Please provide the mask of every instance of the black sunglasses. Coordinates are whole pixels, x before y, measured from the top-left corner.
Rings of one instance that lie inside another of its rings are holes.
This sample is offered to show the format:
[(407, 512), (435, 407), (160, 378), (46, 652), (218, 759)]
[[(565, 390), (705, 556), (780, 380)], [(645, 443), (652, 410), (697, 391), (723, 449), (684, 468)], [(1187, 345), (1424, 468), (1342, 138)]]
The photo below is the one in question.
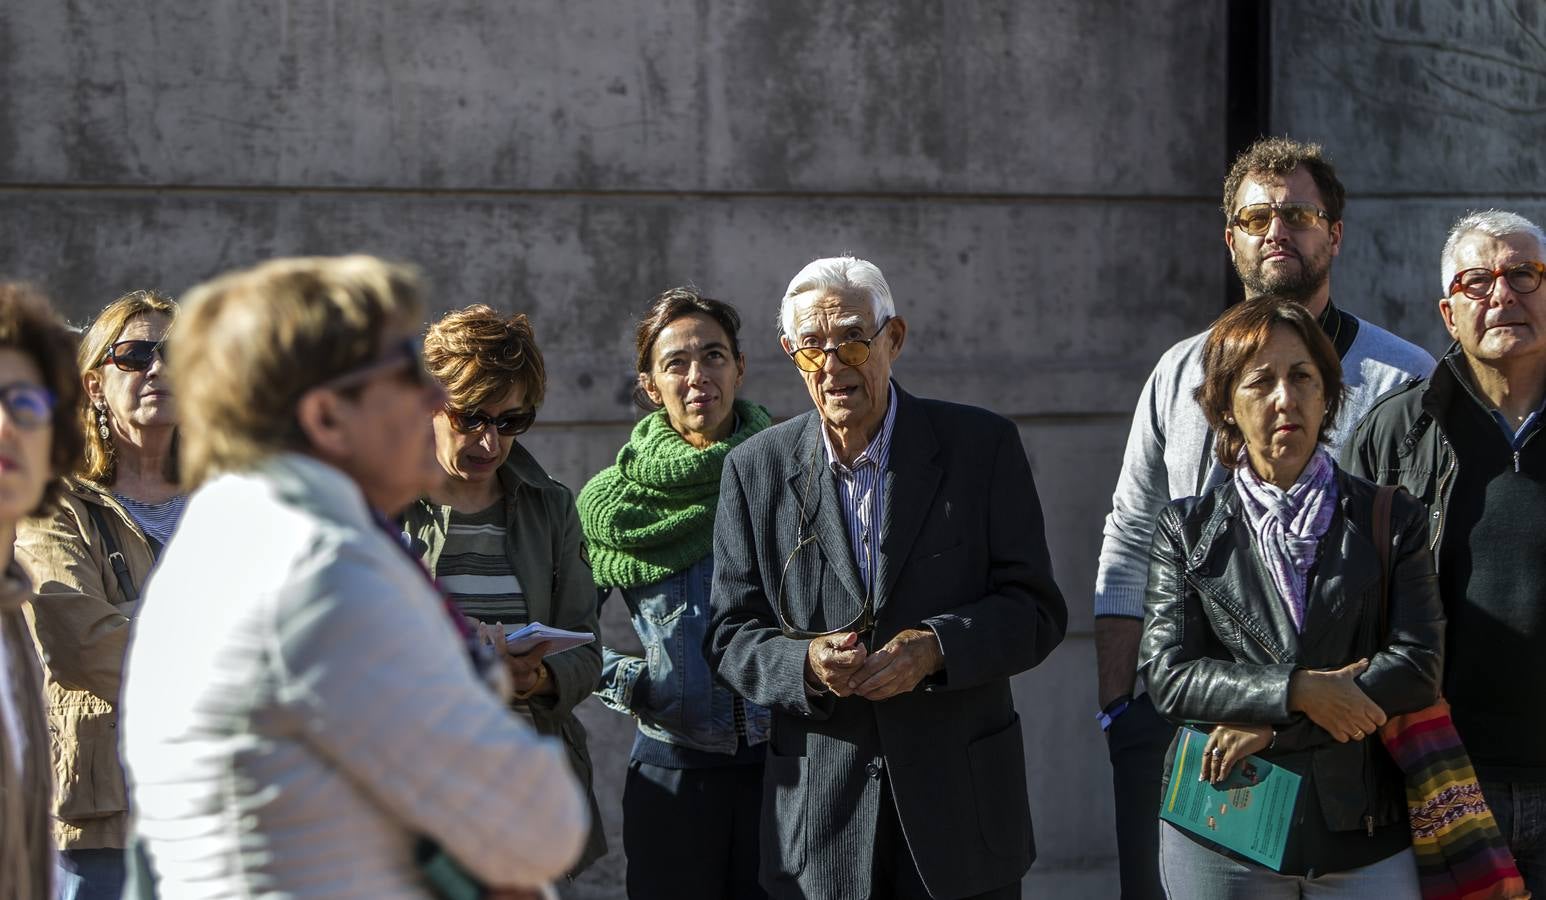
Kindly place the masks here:
[(475, 410), (461, 410), (448, 405), (444, 407), (447, 418), (453, 429), (462, 434), (480, 434), (491, 424), (499, 435), (507, 437), (517, 436), (527, 431), (534, 422), (537, 411), (533, 408), (513, 411), (494, 416)]
[(149, 369), (155, 358), (160, 358), (164, 365), (166, 360), (165, 341), (131, 340), (123, 340), (109, 345), (100, 364), (111, 363), (122, 371), (141, 372)]

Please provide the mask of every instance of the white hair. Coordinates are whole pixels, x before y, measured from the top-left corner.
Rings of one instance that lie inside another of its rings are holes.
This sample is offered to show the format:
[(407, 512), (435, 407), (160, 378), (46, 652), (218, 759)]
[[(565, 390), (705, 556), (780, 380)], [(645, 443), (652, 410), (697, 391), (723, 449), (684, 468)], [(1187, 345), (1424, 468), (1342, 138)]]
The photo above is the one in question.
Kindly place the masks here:
[(793, 301), (796, 296), (812, 291), (821, 293), (859, 291), (868, 295), (876, 325), (895, 315), (895, 306), (888, 284), (881, 270), (871, 262), (847, 255), (818, 259), (806, 265), (790, 282), (780, 304), (778, 323), (782, 334), (796, 342)]
[(1455, 258), (1459, 244), (1470, 233), (1481, 233), (1497, 239), (1515, 235), (1527, 235), (1536, 240), (1539, 251), (1546, 252), (1546, 235), (1539, 226), (1517, 213), (1495, 209), (1482, 211), (1471, 211), (1456, 221), (1450, 230), (1441, 254), (1442, 290), (1447, 291), (1458, 269), (1458, 264)]

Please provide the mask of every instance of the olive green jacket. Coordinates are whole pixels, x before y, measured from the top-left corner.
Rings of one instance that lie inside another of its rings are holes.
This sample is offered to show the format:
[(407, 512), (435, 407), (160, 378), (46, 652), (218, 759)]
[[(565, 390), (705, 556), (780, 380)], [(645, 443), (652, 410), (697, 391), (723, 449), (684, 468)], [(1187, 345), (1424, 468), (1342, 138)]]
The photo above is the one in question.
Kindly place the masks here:
[(148, 539), (108, 490), (68, 477), (59, 495), (41, 513), (18, 523), (15, 558), (33, 585), (37, 598), (25, 610), (45, 666), (49, 725), (54, 747), (54, 836), (62, 850), (120, 848), (127, 844), (128, 806), (124, 775), (118, 752), (118, 707), (129, 624), (138, 603), (124, 595), (89, 507), (99, 507), (125, 562), (135, 592), (142, 592), (155, 560)]
[[(599, 635), (595, 588), (583, 547), (582, 533), (572, 491), (549, 476), (527, 450), (517, 443), (497, 474), (503, 489), (506, 556), (525, 594), (530, 621)], [(572, 710), (598, 687), (602, 665), (599, 641), (545, 657), (557, 693), (532, 697), (527, 703), (539, 733), (562, 736), (577, 776), (586, 787), (592, 811), (592, 832), (576, 873), (607, 851), (593, 785), (586, 731)], [(433, 575), (444, 547), (452, 508), (420, 500), (403, 513), (404, 529)]]

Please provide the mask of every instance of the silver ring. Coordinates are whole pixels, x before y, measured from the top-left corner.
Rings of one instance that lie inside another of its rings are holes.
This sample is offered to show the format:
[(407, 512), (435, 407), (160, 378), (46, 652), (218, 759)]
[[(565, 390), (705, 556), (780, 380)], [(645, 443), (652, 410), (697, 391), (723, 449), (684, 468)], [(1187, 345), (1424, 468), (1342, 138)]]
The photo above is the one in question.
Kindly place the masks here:
[(1217, 746), (1212, 749), (1211, 754), (1214, 758), (1219, 759), (1225, 757), (1225, 751), (1220, 747)]
[(1354, 732), (1353, 737), (1360, 740), (1364, 738), (1365, 734), (1363, 730), (1358, 730)]

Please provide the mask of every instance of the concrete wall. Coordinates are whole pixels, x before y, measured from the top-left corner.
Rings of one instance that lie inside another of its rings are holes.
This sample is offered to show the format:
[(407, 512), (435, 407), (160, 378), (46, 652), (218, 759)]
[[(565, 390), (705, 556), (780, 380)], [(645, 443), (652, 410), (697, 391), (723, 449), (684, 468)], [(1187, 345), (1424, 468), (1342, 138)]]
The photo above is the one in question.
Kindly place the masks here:
[(1336, 302), (1420, 343), (1437, 355), (1450, 343), (1438, 315), (1437, 301), (1442, 293), (1439, 256), (1450, 224), (1468, 210), (1495, 207), (1517, 211), (1537, 222), (1546, 222), (1546, 167), (1539, 149), (1546, 140), (1546, 7), (1531, 0), (1456, 0), (1444, 4), (1403, 0), (1279, 0), (1273, 4), (1272, 119), (1274, 131), (1325, 144), (1349, 192), (1343, 248), (1332, 277)]
[[(897, 375), (914, 392), (990, 406), (1019, 422), (1041, 489), (1055, 565), (1073, 614), (1070, 638), (1046, 665), (1017, 679), (1040, 855), (1026, 892), (1055, 898), (1114, 895), (1108, 765), (1093, 719), (1094, 674), (1089, 604), (1100, 532), (1138, 384), (1165, 346), (1203, 327), (1221, 306), (1226, 272), (1216, 196), (1225, 166), (1224, 1), (1045, 5), (996, 0), (871, 2), (652, 0), (648, 2), (313, 2), (93, 4), (79, 0), (12, 0), (0, 15), (0, 276), (37, 279), (79, 320), (122, 291), (147, 285), (177, 292), (217, 272), (279, 254), (367, 251), (420, 264), (442, 309), (477, 301), (531, 313), (549, 359), (549, 400), (527, 442), (557, 476), (576, 486), (609, 461), (632, 423), (629, 331), (636, 312), (654, 291), (688, 281), (742, 308), (749, 368), (744, 394), (786, 417), (809, 403), (773, 339), (775, 301), (790, 275), (812, 258), (848, 249), (881, 264), (913, 329)], [(1440, 345), (1427, 312), (1445, 220), (1477, 199), (1541, 211), (1540, 161), (1520, 149), (1542, 143), (1541, 30), (1532, 3), (1279, 2), (1273, 6), (1273, 130), (1325, 140), (1355, 193), (1335, 280), (1337, 301)], [(586, 703), (614, 853), (572, 889), (575, 896), (622, 896), (617, 809), (631, 722)], [(629, 643), (628, 623), (613, 603), (603, 625), (610, 641)]]

